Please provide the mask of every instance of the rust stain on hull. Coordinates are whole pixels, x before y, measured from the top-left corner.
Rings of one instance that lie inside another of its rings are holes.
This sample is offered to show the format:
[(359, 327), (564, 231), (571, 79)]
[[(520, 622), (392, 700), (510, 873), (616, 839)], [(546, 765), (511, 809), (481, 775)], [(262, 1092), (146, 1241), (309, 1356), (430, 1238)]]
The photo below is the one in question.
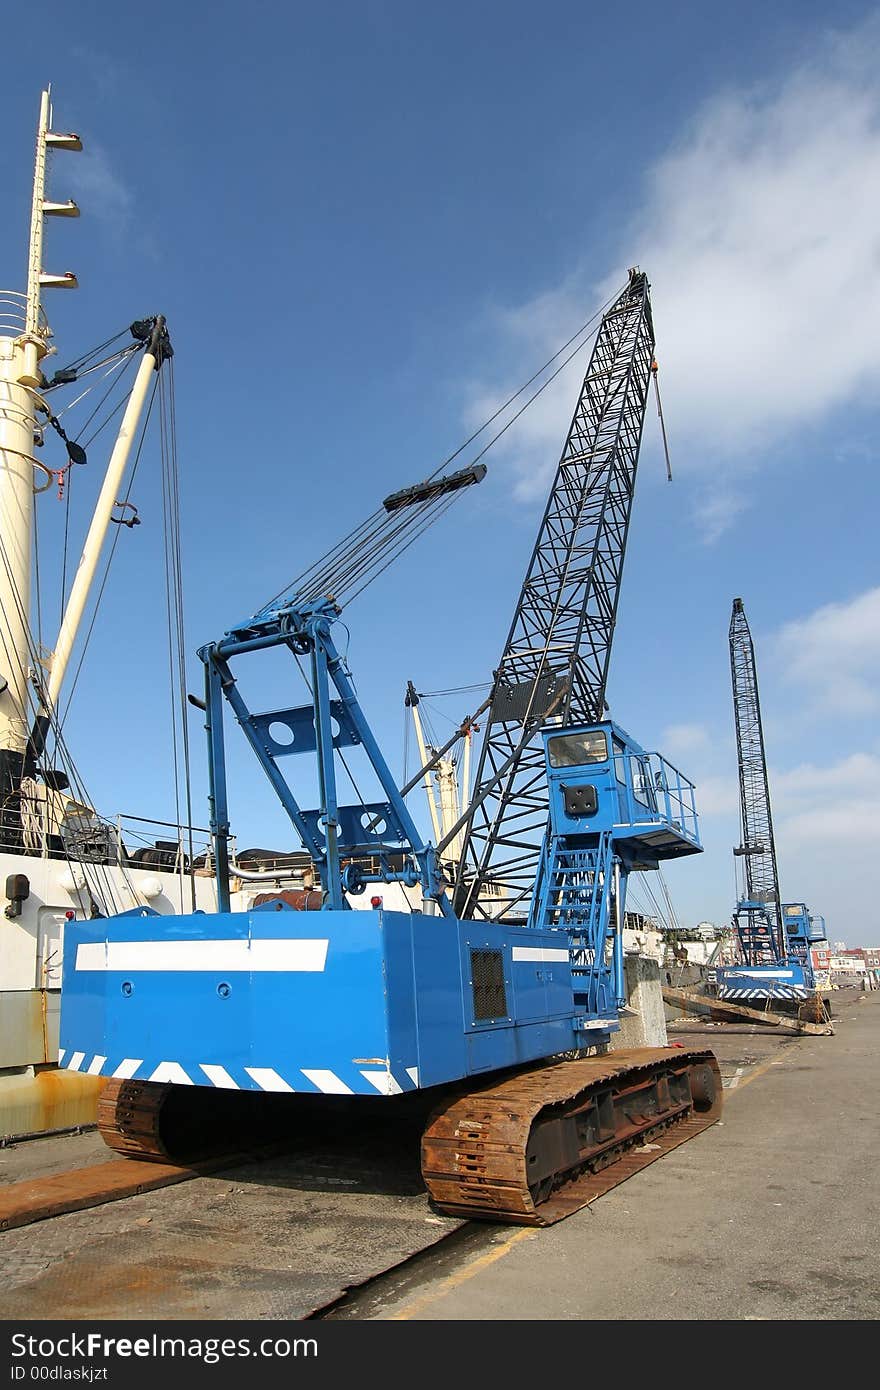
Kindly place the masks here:
[(11, 1138), (18, 1136), (96, 1123), (99, 1099), (108, 1082), (106, 1077), (85, 1075), (55, 1068), (48, 1068), (30, 1075), (3, 1078), (0, 1088), (0, 1135)]

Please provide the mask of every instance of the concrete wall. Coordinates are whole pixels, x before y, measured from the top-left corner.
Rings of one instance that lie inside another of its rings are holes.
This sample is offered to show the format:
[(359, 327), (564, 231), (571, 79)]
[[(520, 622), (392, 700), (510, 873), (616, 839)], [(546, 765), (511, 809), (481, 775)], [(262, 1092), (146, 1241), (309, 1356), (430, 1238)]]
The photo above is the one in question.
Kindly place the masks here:
[(649, 1046), (661, 1047), (667, 1045), (666, 1017), (661, 990), (661, 971), (656, 961), (650, 957), (628, 954), (624, 957), (628, 1005), (633, 1013), (622, 1013), (620, 1017), (620, 1031), (612, 1036), (611, 1051)]

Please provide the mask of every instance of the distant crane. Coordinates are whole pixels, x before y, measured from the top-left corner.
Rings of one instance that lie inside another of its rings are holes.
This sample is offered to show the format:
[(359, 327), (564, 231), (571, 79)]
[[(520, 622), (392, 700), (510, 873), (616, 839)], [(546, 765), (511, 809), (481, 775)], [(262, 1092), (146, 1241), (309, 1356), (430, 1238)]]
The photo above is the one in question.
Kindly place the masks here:
[(734, 598), (729, 633), (731, 673), (738, 757), (741, 821), (741, 843), (733, 852), (744, 861), (745, 894), (738, 904), (735, 923), (743, 956), (749, 965), (778, 965), (785, 955), (785, 941), (782, 932), (777, 862), (757, 677), (754, 646), (741, 598)]
[(744, 891), (736, 906), (733, 920), (743, 964), (717, 970), (718, 992), (720, 999), (800, 1002), (815, 993), (815, 980), (810, 957), (810, 944), (824, 939), (824, 919), (811, 917), (804, 903), (781, 903), (754, 645), (741, 598), (734, 598), (729, 631), (730, 658), (740, 787), (741, 843), (733, 852), (744, 864)]

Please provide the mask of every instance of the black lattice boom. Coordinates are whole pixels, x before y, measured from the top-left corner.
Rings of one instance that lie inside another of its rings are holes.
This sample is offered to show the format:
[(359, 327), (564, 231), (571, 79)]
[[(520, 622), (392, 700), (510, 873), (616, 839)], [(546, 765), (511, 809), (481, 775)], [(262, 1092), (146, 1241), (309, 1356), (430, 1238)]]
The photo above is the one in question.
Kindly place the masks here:
[(565, 725), (603, 718), (607, 676), (653, 356), (654, 338), (647, 276), (634, 269), (626, 288), (603, 317), (499, 666), (474, 783), (474, 814), (466, 835), (455, 891), (455, 906), (461, 916), (524, 915), (534, 884), (539, 850), (547, 819), (547, 797), (542, 743), (535, 732), (547, 719), (558, 716)]

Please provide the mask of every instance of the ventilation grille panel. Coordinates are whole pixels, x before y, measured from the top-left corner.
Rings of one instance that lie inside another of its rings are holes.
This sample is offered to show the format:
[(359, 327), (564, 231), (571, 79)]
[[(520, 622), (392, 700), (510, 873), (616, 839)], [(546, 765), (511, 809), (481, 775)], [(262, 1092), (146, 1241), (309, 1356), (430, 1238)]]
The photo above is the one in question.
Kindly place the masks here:
[(490, 949), (470, 949), (474, 1020), (478, 1022), (507, 1017), (507, 1010), (502, 951)]

